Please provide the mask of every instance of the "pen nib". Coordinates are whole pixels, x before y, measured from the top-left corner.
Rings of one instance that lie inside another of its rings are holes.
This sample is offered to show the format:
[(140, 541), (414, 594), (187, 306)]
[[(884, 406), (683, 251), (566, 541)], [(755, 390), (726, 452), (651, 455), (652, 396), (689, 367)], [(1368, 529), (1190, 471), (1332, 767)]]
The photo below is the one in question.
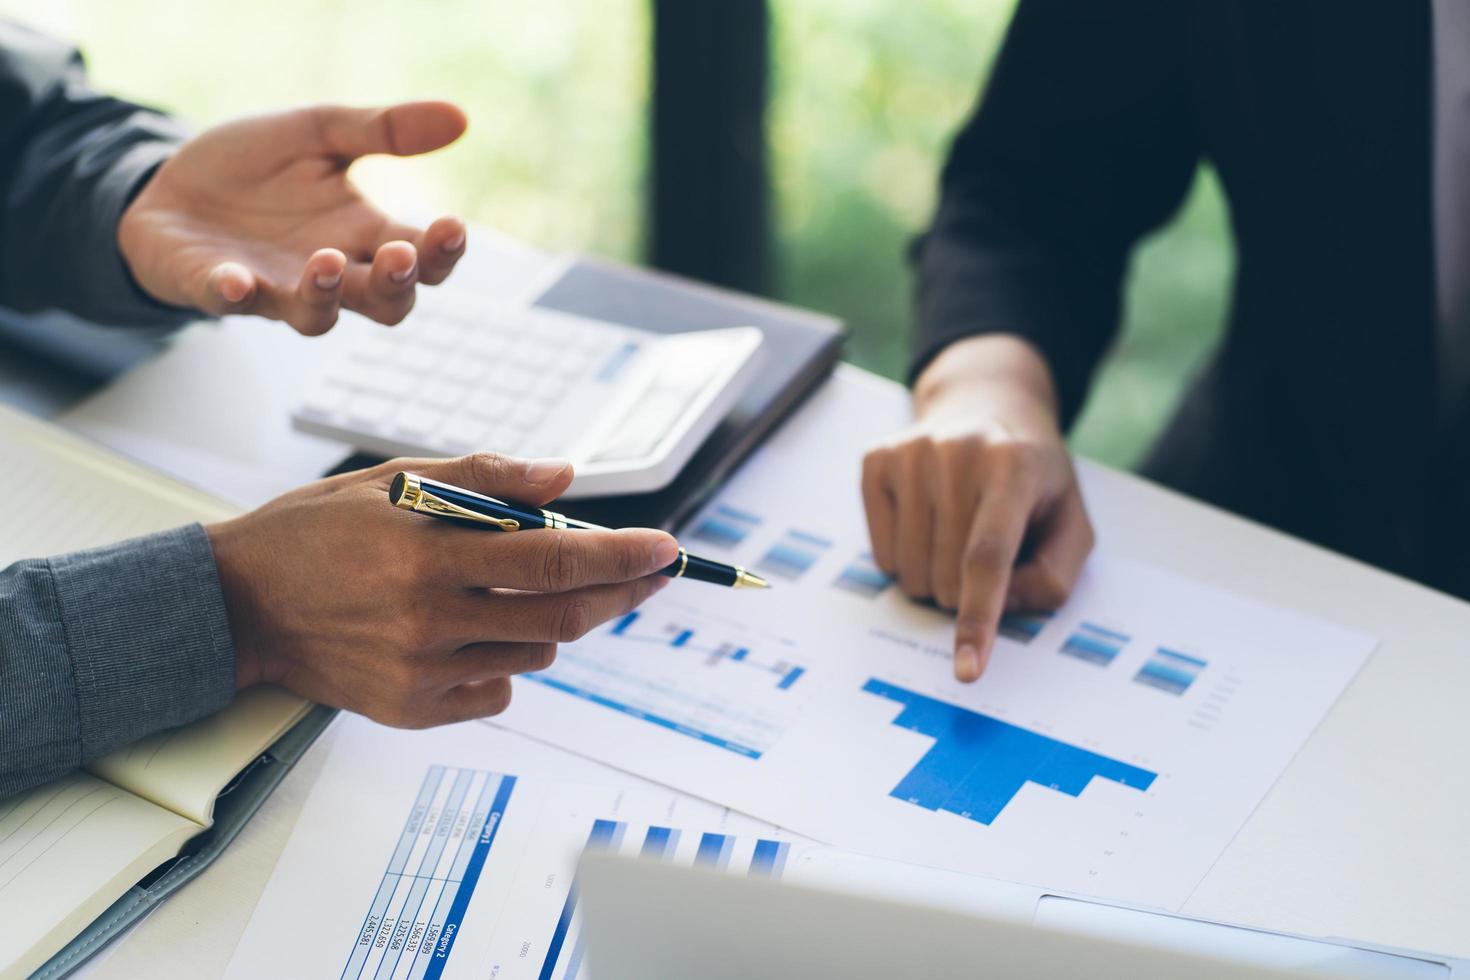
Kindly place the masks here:
[(765, 579), (742, 568), (737, 570), (737, 576), (733, 587), (742, 588), (769, 589), (770, 585)]

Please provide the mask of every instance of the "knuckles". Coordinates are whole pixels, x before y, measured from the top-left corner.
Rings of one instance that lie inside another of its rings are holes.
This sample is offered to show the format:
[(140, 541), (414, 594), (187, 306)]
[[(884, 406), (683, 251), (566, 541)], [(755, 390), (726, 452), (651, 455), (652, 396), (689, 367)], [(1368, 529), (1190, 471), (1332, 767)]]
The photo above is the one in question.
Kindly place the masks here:
[(542, 579), (543, 591), (557, 593), (568, 591), (583, 583), (587, 576), (587, 556), (580, 543), (569, 534), (553, 533), (544, 536), (548, 543), (544, 546)]
[(586, 635), (594, 625), (590, 605), (585, 601), (579, 599), (566, 602), (560, 606), (553, 629), (553, 633), (558, 643), (571, 643)]

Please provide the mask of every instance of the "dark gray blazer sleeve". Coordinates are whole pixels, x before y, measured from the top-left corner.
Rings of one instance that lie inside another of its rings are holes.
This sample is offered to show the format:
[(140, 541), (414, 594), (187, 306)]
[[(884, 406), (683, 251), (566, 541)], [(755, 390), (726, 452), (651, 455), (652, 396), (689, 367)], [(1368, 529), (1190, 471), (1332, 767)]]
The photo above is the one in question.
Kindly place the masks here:
[(46, 782), (88, 761), (150, 733), (198, 719), (225, 706), (232, 699), (236, 677), (233, 644), (212, 551), (202, 528), (198, 524), (126, 542), (53, 558), (21, 561), (0, 572), (0, 797)]
[(127, 270), (116, 241), (117, 225), (125, 208), (148, 177), (186, 135), (180, 124), (161, 114), (94, 92), (87, 86), (82, 61), (74, 48), (14, 24), (0, 22), (0, 304), (17, 310), (62, 309), (102, 324), (167, 326), (198, 317), (198, 313), (161, 305), (142, 292)]
[(917, 284), (912, 379), (949, 343), (986, 333), (1016, 334), (1036, 345), (1047, 359), (1058, 384), (1064, 424), (1069, 424), (1082, 403), (1093, 372), (1119, 325), (1120, 289), (1130, 248), (1144, 233), (1162, 223), (1183, 199), (1200, 155), (1188, 101), (1189, 4), (1166, 0), (1020, 0), (979, 107), (954, 141), (943, 174), (935, 220), (911, 251)]

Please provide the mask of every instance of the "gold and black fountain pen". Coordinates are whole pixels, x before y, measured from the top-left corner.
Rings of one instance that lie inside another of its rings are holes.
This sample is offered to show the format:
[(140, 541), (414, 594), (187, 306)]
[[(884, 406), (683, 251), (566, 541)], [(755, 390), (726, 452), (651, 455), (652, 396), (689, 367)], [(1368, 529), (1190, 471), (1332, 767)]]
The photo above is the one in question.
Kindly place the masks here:
[[(601, 527), (532, 506), (505, 501), (405, 472), (400, 472), (394, 478), (389, 490), (390, 503), (399, 508), (476, 527), (508, 532), (543, 529), (552, 530), (597, 529)], [(678, 559), (659, 572), (673, 578), (685, 578), (736, 588), (770, 588), (767, 581), (741, 567), (691, 555), (681, 546)]]

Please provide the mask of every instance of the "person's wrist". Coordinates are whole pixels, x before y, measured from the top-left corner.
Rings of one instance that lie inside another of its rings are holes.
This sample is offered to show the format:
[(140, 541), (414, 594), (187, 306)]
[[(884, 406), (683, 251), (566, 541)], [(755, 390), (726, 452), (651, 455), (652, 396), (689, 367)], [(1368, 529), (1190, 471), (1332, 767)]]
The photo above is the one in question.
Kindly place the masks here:
[(1059, 412), (1051, 372), (1040, 352), (1023, 338), (1007, 335), (987, 335), (961, 340), (944, 349), (923, 371), (913, 386), (916, 415), (920, 420), (954, 414), (999, 417), (1025, 421), (1027, 430), (1053, 432), (1060, 438)]
[(204, 526), (213, 553), (235, 650), (237, 690), (277, 680), (260, 641), (260, 605), (255, 596), (256, 575), (251, 571), (246, 544), (249, 536), (237, 519)]

